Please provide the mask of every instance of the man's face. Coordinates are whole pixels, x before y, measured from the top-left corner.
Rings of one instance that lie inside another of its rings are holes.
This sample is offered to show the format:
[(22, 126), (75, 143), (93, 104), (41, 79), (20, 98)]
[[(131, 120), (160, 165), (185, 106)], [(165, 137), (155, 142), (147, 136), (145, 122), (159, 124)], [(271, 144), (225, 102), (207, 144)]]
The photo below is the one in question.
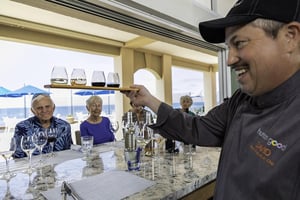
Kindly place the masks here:
[(292, 73), (288, 65), (289, 65), (288, 54), (286, 46), (286, 39), (283, 35), (282, 31), (280, 31), (276, 39), (266, 35), (266, 33), (261, 29), (250, 24), (240, 27), (230, 27), (226, 29), (226, 42), (229, 48), (228, 61), (228, 65), (236, 72), (237, 80), (239, 83), (242, 91), (252, 96), (261, 95), (273, 89), (289, 78)]
[(42, 97), (37, 100), (35, 100), (33, 105), (32, 107), (32, 111), (36, 117), (42, 121), (49, 120), (50, 120), (53, 115), (55, 106), (54, 105), (51, 100), (50, 97)]

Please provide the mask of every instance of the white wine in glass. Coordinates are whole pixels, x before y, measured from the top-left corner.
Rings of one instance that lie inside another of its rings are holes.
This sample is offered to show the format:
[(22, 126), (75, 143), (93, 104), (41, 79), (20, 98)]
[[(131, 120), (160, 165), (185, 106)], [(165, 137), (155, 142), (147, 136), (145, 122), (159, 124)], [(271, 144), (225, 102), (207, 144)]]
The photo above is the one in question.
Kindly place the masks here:
[(11, 172), (10, 173), (9, 165), (9, 161), (12, 157), (12, 156), (16, 149), (16, 143), (15, 138), (11, 138), (10, 147), (11, 148), (7, 151), (3, 151), (1, 152), (1, 156), (5, 159), (6, 167), (6, 171), (1, 177), (1, 179), (9, 180), (10, 179), (16, 175), (17, 174), (15, 174)]

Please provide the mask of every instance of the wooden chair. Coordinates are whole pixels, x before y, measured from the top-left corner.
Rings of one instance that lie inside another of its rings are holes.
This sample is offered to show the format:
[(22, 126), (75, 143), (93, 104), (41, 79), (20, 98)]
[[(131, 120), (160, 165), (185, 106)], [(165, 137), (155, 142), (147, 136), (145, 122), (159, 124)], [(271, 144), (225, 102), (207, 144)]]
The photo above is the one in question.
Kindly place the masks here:
[(76, 143), (77, 145), (81, 145), (81, 134), (79, 130), (77, 130), (76, 132), (75, 130), (75, 135)]

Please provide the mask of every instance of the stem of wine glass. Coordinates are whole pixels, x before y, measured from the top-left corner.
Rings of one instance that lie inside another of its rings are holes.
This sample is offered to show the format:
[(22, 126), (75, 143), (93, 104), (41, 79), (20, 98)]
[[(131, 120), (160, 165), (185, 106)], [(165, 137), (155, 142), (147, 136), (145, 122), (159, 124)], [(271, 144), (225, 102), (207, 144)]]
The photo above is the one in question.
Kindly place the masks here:
[(51, 150), (50, 156), (53, 157), (55, 155), (53, 149), (54, 151), (54, 142), (50, 142)]
[(39, 164), (40, 166), (42, 164), (43, 158), (42, 152), (43, 146), (39, 146), (40, 157)]
[(28, 158), (29, 156), (29, 166), (28, 173), (31, 174), (33, 170), (32, 169), (32, 153), (29, 153)]
[(5, 156), (6, 167), (6, 171), (8, 175), (10, 173), (9, 168), (9, 162), (7, 158)]

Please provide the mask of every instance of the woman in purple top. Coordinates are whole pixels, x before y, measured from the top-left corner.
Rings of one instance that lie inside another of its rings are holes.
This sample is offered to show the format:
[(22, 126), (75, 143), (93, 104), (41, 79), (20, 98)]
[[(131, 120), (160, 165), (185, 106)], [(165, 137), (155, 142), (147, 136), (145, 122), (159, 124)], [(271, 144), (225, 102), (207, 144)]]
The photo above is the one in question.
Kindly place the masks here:
[(81, 136), (85, 136), (89, 135), (94, 137), (94, 144), (99, 144), (107, 142), (111, 142), (115, 140), (115, 138), (112, 130), (112, 126), (110, 121), (108, 117), (100, 116), (102, 111), (102, 99), (98, 96), (91, 96), (86, 102), (86, 107), (89, 112), (89, 116), (86, 120), (81, 123), (80, 128)]

